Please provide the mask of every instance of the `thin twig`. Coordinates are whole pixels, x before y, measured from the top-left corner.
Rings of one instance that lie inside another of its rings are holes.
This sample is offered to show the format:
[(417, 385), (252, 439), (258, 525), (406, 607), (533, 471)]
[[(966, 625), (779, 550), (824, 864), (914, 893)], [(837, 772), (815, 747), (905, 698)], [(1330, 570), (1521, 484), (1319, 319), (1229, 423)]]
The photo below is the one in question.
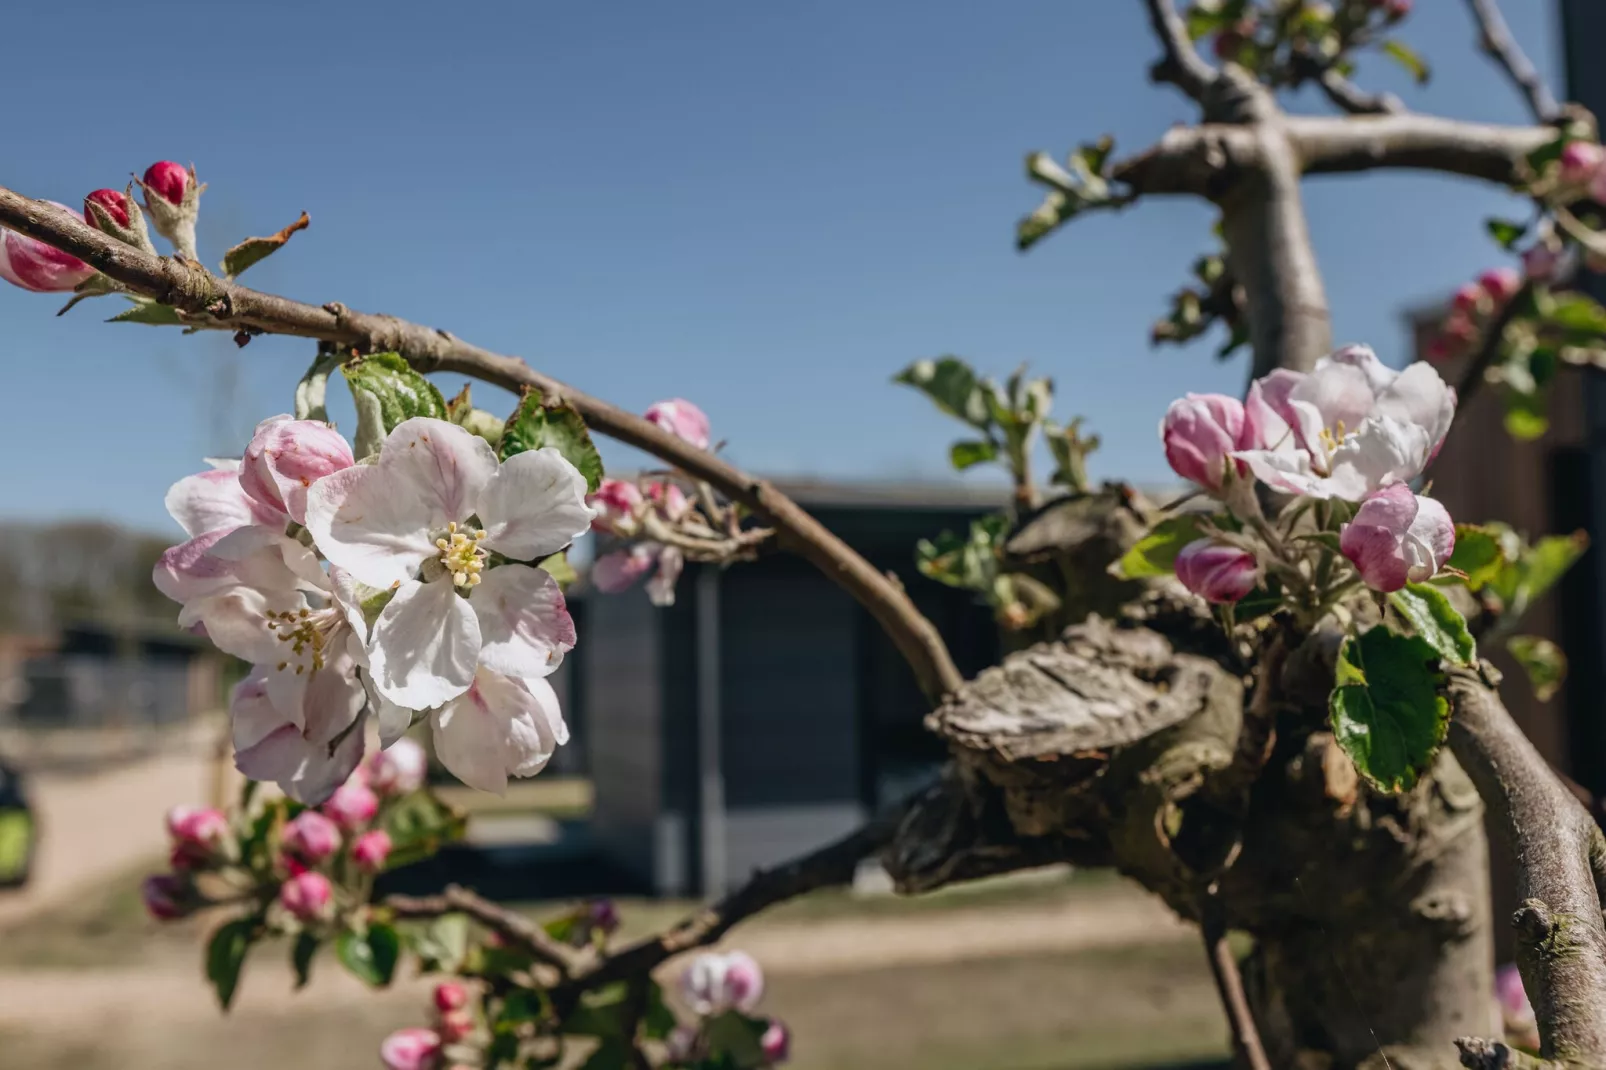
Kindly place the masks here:
[(1500, 12), (1497, 0), (1467, 0), (1479, 31), (1481, 47), (1501, 68), (1523, 95), (1534, 117), (1541, 123), (1553, 123), (1560, 115), (1559, 105), (1534, 66), (1516, 42)]
[(1296, 80), (1295, 85), (1307, 80), (1316, 82), (1331, 102), (1343, 111), (1352, 115), (1394, 114), (1403, 111), (1403, 105), (1397, 96), (1387, 93), (1369, 93), (1352, 82), (1330, 64), (1305, 50), (1297, 50), (1292, 57), (1292, 72)]
[(505, 909), (467, 889), (453, 884), (437, 895), (422, 897), (391, 895), (380, 901), (378, 905), (391, 911), (395, 917), (403, 919), (429, 919), (455, 913), (464, 914), (500, 935), (508, 942), (540, 961), (556, 968), (566, 977), (576, 961), (570, 951), (555, 941), (538, 926), (522, 915)]
[(1202, 910), (1201, 931), (1213, 977), (1229, 1023), (1238, 1064), (1251, 1070), (1272, 1070), (1261, 1039), (1246, 995), (1238, 965), (1229, 943), (1219, 904), (1211, 892)]
[(450, 334), (389, 316), (355, 312), (336, 302), (319, 307), (256, 291), (214, 276), (198, 263), (151, 255), (121, 243), (60, 210), (0, 187), (0, 223), (78, 257), (132, 290), (215, 325), (257, 329), (263, 332), (321, 339), (365, 352), (397, 352), (419, 370), (458, 372), (513, 390), (534, 389), (575, 409), (590, 427), (655, 455), (747, 506), (776, 529), (782, 546), (803, 556), (865, 606), (897, 645), (930, 700), (936, 701), (964, 682), (939, 633), (902, 590), (788, 497), (767, 483), (617, 407), (534, 370), (522, 360), (470, 345)]
[(1168, 82), (1176, 85), (1192, 99), (1201, 100), (1218, 73), (1199, 56), (1189, 36), (1186, 25), (1176, 10), (1172, 0), (1146, 0), (1152, 26), (1164, 51), (1164, 57), (1151, 68), (1151, 76), (1155, 81)]
[(1533, 287), (1532, 280), (1527, 280), (1514, 296), (1506, 301), (1486, 327), (1477, 352), (1457, 384), (1457, 407), (1462, 410), (1486, 380), (1488, 372), (1500, 355), (1506, 329), (1516, 317), (1519, 306), (1527, 303), (1532, 294)]

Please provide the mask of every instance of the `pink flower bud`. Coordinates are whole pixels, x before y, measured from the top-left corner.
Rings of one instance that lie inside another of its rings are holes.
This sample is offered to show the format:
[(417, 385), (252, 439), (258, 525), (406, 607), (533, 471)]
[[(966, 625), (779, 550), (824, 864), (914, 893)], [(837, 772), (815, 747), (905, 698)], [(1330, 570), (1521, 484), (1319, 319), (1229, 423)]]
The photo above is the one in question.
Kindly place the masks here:
[(790, 1033), (786, 1026), (778, 1020), (772, 1020), (760, 1038), (760, 1047), (766, 1062), (771, 1065), (783, 1063), (789, 1058), (790, 1048)]
[(465, 1038), (473, 1032), (475, 1023), (472, 1013), (466, 1009), (457, 1009), (442, 1014), (439, 1019), (438, 1030), (444, 1042), (450, 1044)]
[(737, 950), (728, 954), (704, 953), (697, 956), (682, 977), (682, 987), (688, 1002), (699, 1015), (711, 1015), (733, 1010), (749, 1013), (762, 997), (764, 986), (762, 970), (753, 958)]
[(1561, 256), (1557, 250), (1541, 242), (1529, 248), (1522, 255), (1523, 272), (1528, 278), (1536, 282), (1547, 282), (1553, 279), (1560, 264)]
[(1382, 6), (1388, 19), (1392, 21), (1397, 21), (1403, 19), (1411, 12), (1413, 5), (1412, 0), (1383, 0)]
[(438, 1065), (442, 1044), (441, 1038), (435, 1031), (421, 1028), (405, 1028), (392, 1033), (381, 1044), (380, 1059), (388, 1070), (432, 1070)]
[(587, 904), (586, 915), (590, 926), (606, 935), (610, 935), (618, 929), (620, 922), (618, 911), (612, 900), (606, 899), (597, 899)]
[(1453, 342), (1464, 346), (1477, 338), (1479, 331), (1469, 316), (1459, 313), (1452, 313), (1445, 321), (1442, 327), (1443, 334)]
[(636, 514), (643, 501), (642, 495), (636, 484), (626, 480), (610, 478), (602, 480), (597, 491), (588, 497), (587, 502), (596, 512), (591, 525), (594, 530), (612, 534), (627, 535), (633, 534), (637, 525)]
[(308, 871), (290, 878), (281, 885), (279, 893), (279, 903), (294, 917), (303, 921), (314, 920), (323, 916), (329, 906), (332, 896), (332, 885), (324, 875), (315, 871)]
[(1238, 548), (1215, 542), (1207, 538), (1194, 541), (1183, 548), (1176, 558), (1175, 571), (1178, 579), (1187, 589), (1213, 603), (1230, 603), (1238, 601), (1255, 588), (1260, 571), (1253, 554)]
[(1395, 484), (1374, 493), (1364, 501), (1351, 522), (1342, 527), (1339, 544), (1343, 555), (1353, 563), (1367, 586), (1385, 593), (1400, 589), (1410, 582), (1421, 582), (1435, 575), (1454, 550), (1455, 540), (1454, 524), (1442, 504), (1433, 499), (1417, 496), (1405, 485)]
[(228, 820), (220, 811), (213, 809), (201, 809), (179, 806), (170, 810), (166, 818), (166, 827), (172, 842), (175, 861), (181, 857), (189, 863), (203, 862), (220, 854), (229, 840), (230, 832)]
[(141, 898), (148, 913), (154, 918), (160, 920), (172, 920), (183, 916), (186, 912), (183, 905), (186, 894), (184, 880), (172, 874), (157, 874), (146, 877), (141, 886)]
[(647, 495), (657, 510), (671, 523), (677, 523), (685, 518), (691, 510), (692, 505), (691, 501), (677, 484), (668, 481), (651, 483), (647, 489)]
[(373, 829), (359, 836), (353, 845), (352, 852), (353, 863), (364, 873), (375, 874), (382, 871), (392, 847), (392, 842), (388, 833), (382, 829)]
[(263, 505), (286, 512), (295, 523), (305, 524), (307, 490), (319, 478), (355, 464), (351, 448), (340, 434), (326, 422), (308, 420), (295, 420), (287, 416), (277, 416), (261, 422), (245, 451), (239, 477), (240, 484), (245, 493)]
[(1594, 142), (1570, 141), (1562, 150), (1559, 161), (1559, 177), (1562, 182), (1571, 185), (1584, 185), (1590, 183), (1606, 159), (1606, 150)]
[(427, 774), (427, 756), (422, 746), (410, 738), (401, 737), (386, 748), (375, 753), (369, 761), (369, 783), (373, 790), (385, 797), (392, 797), (414, 791), (423, 785)]
[(109, 188), (92, 191), (85, 199), (84, 217), (91, 227), (97, 226), (95, 217), (89, 206), (93, 203), (99, 205), (119, 227), (127, 228), (130, 224), (130, 203), (125, 193)]
[(1476, 313), (1486, 297), (1483, 288), (1476, 283), (1465, 283), (1455, 291), (1451, 301), (1452, 308), (1459, 312), (1466, 313)]
[(444, 981), (436, 985), (433, 994), (434, 1007), (443, 1014), (462, 1009), (469, 1004), (469, 994), (467, 989), (462, 983), (455, 981)]
[(288, 823), (283, 832), (281, 841), (284, 848), (308, 864), (315, 865), (334, 854), (341, 845), (341, 833), (336, 824), (323, 814), (313, 810), (306, 810)]
[(321, 807), (322, 812), (330, 818), (342, 829), (349, 832), (365, 827), (376, 816), (379, 805), (378, 795), (357, 777), (353, 777), (338, 788)]
[(1500, 305), (1511, 299), (1522, 286), (1521, 276), (1512, 268), (1497, 268), (1485, 272), (1478, 278), (1478, 283), (1496, 305)]
[(1239, 470), (1229, 455), (1235, 450), (1253, 447), (1246, 441), (1246, 420), (1244, 406), (1235, 399), (1216, 394), (1202, 395), (1190, 394), (1171, 403), (1161, 424), (1160, 431), (1167, 460), (1177, 474), (1213, 492), (1219, 492), (1225, 487), (1230, 472)]
[(189, 186), (190, 176), (188, 169), (173, 161), (159, 161), (148, 168), (143, 177), (143, 183), (147, 190), (156, 194), (174, 206), (182, 203)]
[[(96, 273), (95, 269), (74, 257), (35, 239), (0, 227), (0, 278), (24, 289), (35, 292), (62, 292), (71, 291)], [(83, 218), (65, 205), (55, 202), (48, 202), (77, 219)]]
[(647, 409), (645, 418), (663, 430), (684, 440), (699, 449), (708, 449), (710, 442), (710, 426), (708, 418), (698, 406), (684, 399), (676, 398), (656, 402)]

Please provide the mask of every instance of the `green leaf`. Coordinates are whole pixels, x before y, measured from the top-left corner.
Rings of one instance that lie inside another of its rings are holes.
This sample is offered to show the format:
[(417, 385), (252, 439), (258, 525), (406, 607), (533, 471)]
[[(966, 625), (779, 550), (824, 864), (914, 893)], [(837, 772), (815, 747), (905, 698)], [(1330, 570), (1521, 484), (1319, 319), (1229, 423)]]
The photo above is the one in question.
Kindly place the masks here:
[(399, 958), (401, 942), (396, 929), (387, 924), (378, 923), (370, 925), (365, 933), (349, 930), (342, 932), (336, 941), (336, 955), (350, 972), (371, 986), (384, 987), (391, 982)]
[(537, 567), (549, 573), (559, 585), (561, 589), (565, 589), (578, 579), (578, 574), (569, 562), (565, 551), (550, 556), (542, 560)]
[(1446, 563), (1447, 568), (1458, 570), (1467, 575), (1466, 586), (1475, 593), (1495, 577), (1506, 563), (1499, 533), (1487, 527), (1460, 523), (1456, 527), (1456, 542), (1451, 556)]
[(1497, 243), (1507, 250), (1513, 249), (1527, 231), (1527, 226), (1511, 221), (1498, 218), (1488, 218), (1485, 225), (1488, 231)]
[(448, 418), (446, 403), (439, 390), (396, 353), (380, 353), (352, 359), (341, 367), (352, 393), (358, 413), (358, 423), (353, 450), (359, 460), (377, 452), (385, 437), (399, 424), (413, 417)]
[(285, 245), (294, 234), (310, 226), (310, 219), (306, 212), (302, 212), (296, 221), (270, 236), (248, 238), (226, 251), (222, 266), (224, 274), (232, 280)]
[(662, 988), (657, 982), (649, 980), (646, 1004), (641, 1023), (643, 1035), (651, 1039), (666, 1039), (677, 1025), (677, 1018), (666, 1002)]
[(259, 924), (259, 918), (247, 917), (226, 922), (214, 932), (206, 947), (205, 964), (206, 976), (213, 986), (222, 1009), (228, 1012), (236, 991), (241, 971), (254, 934)]
[(575, 410), (566, 405), (545, 406), (534, 391), (525, 394), (505, 425), (499, 447), (499, 456), (504, 460), (528, 450), (553, 447), (585, 477), (589, 491), (595, 492), (600, 486), (604, 473), (601, 457), (591, 439), (584, 421)]
[(1581, 531), (1571, 535), (1543, 537), (1522, 557), (1522, 576), (1519, 582), (1519, 589), (1529, 602), (1541, 596), (1556, 583), (1587, 549), (1588, 539)]
[(1396, 39), (1389, 39), (1384, 41), (1381, 47), (1383, 52), (1402, 66), (1414, 79), (1419, 84), (1425, 84), (1430, 78), (1430, 70), (1424, 59), (1410, 47)]
[(986, 429), (989, 425), (989, 412), (987, 401), (975, 372), (965, 361), (953, 356), (945, 356), (937, 360), (916, 361), (895, 377), (894, 382), (912, 386), (924, 393), (940, 410), (977, 428)]
[(331, 354), (319, 354), (296, 386), (294, 396), (294, 415), (297, 420), (309, 420), (328, 421), (326, 405), (327, 382), (330, 375), (339, 364), (338, 356)]
[(1137, 579), (1171, 574), (1178, 553), (1189, 543), (1205, 537), (1202, 524), (1206, 517), (1197, 513), (1182, 513), (1163, 520), (1153, 528), (1119, 559), (1111, 569), (1112, 574), (1125, 579)]
[(424, 925), (410, 925), (405, 928), (406, 941), (426, 969), (450, 973), (458, 972), (468, 952), (469, 922), (465, 915), (453, 913), (444, 915)]
[(1009, 519), (1005, 514), (992, 514), (972, 522), (967, 538), (946, 530), (935, 540), (919, 540), (916, 546), (916, 564), (919, 571), (927, 577), (951, 586), (983, 592), (990, 591), (998, 569), (998, 550), (1008, 533)]
[(602, 1041), (580, 1067), (579, 1070), (626, 1070), (633, 1065), (630, 1047), (626, 1041), (617, 1037), (611, 1037)]
[(953, 467), (961, 471), (978, 464), (995, 460), (997, 456), (996, 444), (986, 440), (965, 440), (954, 443), (950, 450), (950, 460)]
[(1553, 641), (1542, 637), (1529, 635), (1514, 635), (1506, 641), (1507, 650), (1523, 669), (1528, 677), (1536, 697), (1541, 702), (1549, 701), (1559, 689), (1565, 680), (1568, 664), (1565, 654)]
[(1445, 660), (1462, 665), (1470, 665), (1476, 657), (1476, 644), (1463, 617), (1441, 590), (1424, 583), (1413, 583), (1389, 595), (1389, 601), (1414, 630), (1415, 634), (1428, 642)]
[(319, 938), (308, 932), (301, 932), (292, 945), (292, 964), (295, 976), (295, 989), (300, 990), (308, 983), (313, 960), (320, 946)]
[(625, 1017), (628, 986), (626, 982), (620, 981), (583, 995), (572, 1013), (562, 1024), (561, 1031), (567, 1034), (602, 1038), (623, 1037), (626, 1029)]
[(134, 297), (132, 307), (110, 318), (105, 322), (120, 323), (130, 323), (159, 326), (170, 326), (181, 325), (185, 322), (175, 308), (147, 298)]
[(1606, 334), (1606, 308), (1589, 296), (1579, 292), (1569, 292), (1555, 295), (1547, 316), (1548, 321), (1575, 334), (1569, 341), (1573, 344), (1586, 344)]
[(761, 1038), (767, 1027), (767, 1022), (729, 1011), (708, 1020), (705, 1025), (705, 1035), (710, 1052), (717, 1058), (723, 1056), (732, 1065), (739, 1067), (758, 1067), (764, 1065)]
[(1450, 706), (1439, 693), (1442, 677), (1436, 666), (1440, 654), (1423, 637), (1401, 635), (1380, 624), (1359, 637), (1350, 637), (1341, 648), (1329, 710), (1336, 741), (1371, 785), (1381, 792), (1394, 793), (1410, 789), (1426, 769), (1446, 736)]
[(462, 814), (442, 802), (430, 791), (419, 791), (401, 798), (385, 817), (385, 826), (394, 846), (387, 860), (386, 870), (400, 868), (431, 856), (444, 844), (461, 839), (466, 829), (466, 820)]
[(1506, 406), (1504, 424), (1507, 431), (1515, 440), (1528, 441), (1542, 437), (1548, 429), (1549, 424), (1545, 396), (1537, 392), (1527, 393), (1509, 390), (1505, 394)]

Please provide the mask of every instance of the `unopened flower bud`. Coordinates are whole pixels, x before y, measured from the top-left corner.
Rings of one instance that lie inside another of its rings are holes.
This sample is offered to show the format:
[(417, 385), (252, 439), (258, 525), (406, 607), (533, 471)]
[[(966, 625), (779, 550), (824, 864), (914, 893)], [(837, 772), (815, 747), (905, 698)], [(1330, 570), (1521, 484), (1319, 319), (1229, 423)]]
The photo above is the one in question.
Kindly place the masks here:
[(1606, 149), (1594, 142), (1570, 141), (1563, 149), (1560, 155), (1558, 176), (1561, 182), (1568, 185), (1588, 185), (1595, 177), (1606, 157)]
[(1410, 14), (1413, 4), (1412, 0), (1383, 0), (1380, 4), (1384, 11), (1386, 18), (1392, 22), (1397, 22)]
[(199, 208), (199, 197), (207, 186), (197, 181), (195, 171), (171, 161), (161, 161), (148, 167), (140, 184), (144, 192), (145, 207), (157, 232), (171, 242), (179, 256), (192, 260), (196, 259), (195, 229)]
[(374, 791), (357, 778), (353, 777), (336, 790), (321, 808), (322, 812), (333, 820), (341, 829), (350, 832), (363, 828), (373, 820), (378, 811), (379, 800)]
[(286, 824), (281, 841), (284, 848), (309, 864), (315, 865), (335, 853), (341, 845), (341, 833), (336, 824), (323, 814), (314, 810), (306, 810)]
[(1187, 589), (1213, 603), (1223, 604), (1236, 602), (1252, 591), (1258, 581), (1259, 569), (1254, 555), (1245, 550), (1215, 542), (1208, 538), (1194, 541), (1181, 550), (1175, 561), (1175, 572), (1178, 579)]
[(1425, 581), (1435, 575), (1452, 554), (1455, 543), (1454, 525), (1445, 507), (1434, 499), (1414, 495), (1408, 486), (1395, 484), (1378, 491), (1364, 500), (1352, 521), (1344, 525), (1340, 534), (1340, 551), (1354, 565), (1367, 587), (1386, 593), (1399, 590), (1408, 583)]
[(1245, 441), (1246, 425), (1244, 406), (1236, 399), (1216, 394), (1201, 395), (1190, 394), (1170, 404), (1161, 425), (1160, 431), (1167, 461), (1177, 474), (1213, 492), (1220, 492), (1239, 467), (1229, 455), (1236, 450), (1254, 447)]
[(613, 478), (605, 478), (600, 484), (597, 491), (588, 497), (587, 502), (595, 512), (592, 522), (592, 529), (605, 533), (627, 536), (634, 534), (638, 526), (637, 513), (643, 503), (643, 497), (635, 482)]
[(616, 906), (611, 899), (596, 899), (587, 905), (587, 919), (592, 928), (601, 932), (605, 935), (610, 935), (618, 929), (620, 920)]
[(1531, 280), (1537, 282), (1549, 282), (1555, 277), (1561, 258), (1561, 252), (1543, 242), (1532, 246), (1522, 254), (1523, 273)]
[(322, 421), (294, 419), (288, 416), (276, 416), (260, 423), (244, 453), (239, 478), (241, 488), (254, 500), (272, 509), (284, 510), (298, 525), (306, 522), (307, 489), (321, 477), (352, 466), (355, 462), (350, 445), (333, 427)]
[(746, 1014), (755, 1008), (762, 996), (765, 985), (762, 970), (752, 957), (743, 952), (736, 951), (728, 954), (704, 953), (697, 956), (682, 977), (682, 987), (688, 1003), (700, 1015), (711, 1015), (735, 1009)]
[(416, 790), (424, 783), (427, 773), (427, 756), (422, 746), (410, 738), (402, 737), (393, 742), (390, 746), (375, 753), (368, 762), (369, 782), (372, 789), (384, 797), (392, 797)]
[(669, 481), (651, 483), (647, 489), (647, 495), (656, 510), (671, 523), (678, 523), (688, 515), (692, 508), (692, 502), (677, 484)]
[(156, 194), (171, 204), (177, 206), (183, 203), (190, 181), (190, 173), (181, 165), (172, 161), (160, 161), (148, 167), (143, 179), (147, 191)]
[(1483, 302), (1486, 296), (1482, 287), (1474, 282), (1465, 283), (1455, 291), (1451, 301), (1452, 308), (1462, 313), (1475, 313)]
[(282, 884), (279, 893), (279, 902), (292, 916), (303, 922), (318, 919), (326, 913), (332, 898), (332, 885), (324, 875), (315, 871), (308, 871), (292, 877)]
[(767, 1065), (776, 1065), (787, 1061), (790, 1051), (790, 1034), (785, 1024), (778, 1020), (772, 1020), (760, 1038), (760, 1047)]
[[(37, 292), (64, 292), (72, 290), (96, 274), (95, 269), (78, 259), (35, 239), (0, 227), (0, 278), (26, 290)], [(57, 202), (48, 202), (55, 207), (77, 218), (81, 218), (70, 208)]]
[(653, 403), (646, 411), (645, 418), (660, 428), (700, 449), (707, 449), (710, 444), (710, 424), (708, 418), (698, 406), (684, 399), (674, 398)]
[(146, 910), (154, 918), (161, 920), (172, 920), (183, 916), (186, 912), (183, 905), (186, 897), (186, 888), (183, 879), (171, 874), (157, 874), (146, 877), (141, 886), (141, 897)]
[(179, 806), (170, 810), (166, 818), (166, 827), (172, 843), (174, 860), (183, 859), (188, 864), (202, 863), (222, 854), (230, 836), (228, 820), (220, 811), (213, 809), (201, 809)]
[(421, 1028), (405, 1028), (392, 1033), (381, 1044), (380, 1059), (388, 1070), (433, 1070), (438, 1065), (442, 1044), (441, 1038), (435, 1031)]
[(1522, 280), (1519, 274), (1512, 268), (1497, 268), (1485, 272), (1478, 278), (1478, 283), (1491, 300), (1498, 306), (1510, 300), (1521, 288)]
[(85, 219), (92, 226), (99, 226), (91, 205), (99, 206), (119, 228), (128, 228), (130, 221), (130, 208), (135, 207), (124, 193), (113, 189), (106, 188), (93, 191), (85, 199)]
[(469, 1002), (469, 994), (466, 986), (456, 981), (442, 981), (435, 986), (432, 997), (436, 1010), (443, 1014), (458, 1010), (467, 1006)]
[(373, 829), (359, 836), (352, 847), (352, 860), (363, 873), (375, 874), (383, 870), (392, 846), (392, 841), (388, 833), (382, 829)]
[(470, 1035), (474, 1031), (475, 1021), (471, 1012), (465, 1008), (443, 1013), (440, 1017), (438, 1025), (439, 1034), (445, 1043), (454, 1043)]

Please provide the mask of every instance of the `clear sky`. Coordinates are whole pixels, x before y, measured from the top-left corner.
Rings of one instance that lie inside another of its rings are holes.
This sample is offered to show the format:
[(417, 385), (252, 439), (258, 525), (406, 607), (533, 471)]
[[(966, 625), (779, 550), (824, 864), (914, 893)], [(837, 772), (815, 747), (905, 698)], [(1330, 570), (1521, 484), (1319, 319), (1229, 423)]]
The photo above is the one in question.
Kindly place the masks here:
[[(527, 359), (560, 378), (634, 409), (677, 393), (703, 404), (736, 461), (767, 474), (946, 480), (947, 422), (888, 377), (911, 360), (954, 351), (1002, 374), (1023, 360), (1057, 379), (1061, 415), (1085, 414), (1106, 443), (1093, 472), (1149, 481), (1166, 473), (1154, 429), (1168, 400), (1183, 390), (1241, 390), (1244, 361), (1215, 362), (1215, 338), (1187, 350), (1149, 350), (1146, 331), (1210, 240), (1208, 206), (1160, 199), (1073, 225), (1022, 256), (1012, 249), (1013, 223), (1039, 200), (1020, 163), (1029, 149), (1064, 150), (1107, 131), (1133, 151), (1191, 113), (1179, 95), (1144, 78), (1155, 49), (1138, 0), (878, 0), (874, 3), (416, 3), (104, 3), (24, 4), (8, 12), (5, 81), (11, 88), (0, 184), (71, 204), (162, 157), (195, 162), (205, 182), (200, 251), (210, 262), (239, 237), (272, 232), (306, 209), (313, 226), (246, 280), (301, 299), (404, 315)], [(119, 308), (112, 297), (54, 319), (59, 299), (0, 287), (0, 359), (5, 369), (3, 518), (103, 516), (165, 531), (162, 492), (209, 451), (238, 450), (255, 420), (285, 410), (311, 344), (263, 337), (238, 354), (227, 338), (100, 322)], [(1311, 180), (1306, 198), (1341, 341), (1367, 341), (1394, 362), (1405, 357), (1402, 314), (1498, 259), (1480, 224), (1514, 199), (1465, 181), (1392, 175)], [(1521, 122), (1521, 103), (1476, 50), (1463, 2), (1423, 0), (1401, 33), (1435, 64), (1434, 83), (1418, 91), (1379, 57), (1362, 68), (1365, 83), (1398, 91), (1411, 106), (1469, 118)], [(1560, 82), (1551, 3), (1506, 0), (1508, 21), (1540, 66)], [(628, 449), (604, 447), (609, 463), (636, 463)]]

